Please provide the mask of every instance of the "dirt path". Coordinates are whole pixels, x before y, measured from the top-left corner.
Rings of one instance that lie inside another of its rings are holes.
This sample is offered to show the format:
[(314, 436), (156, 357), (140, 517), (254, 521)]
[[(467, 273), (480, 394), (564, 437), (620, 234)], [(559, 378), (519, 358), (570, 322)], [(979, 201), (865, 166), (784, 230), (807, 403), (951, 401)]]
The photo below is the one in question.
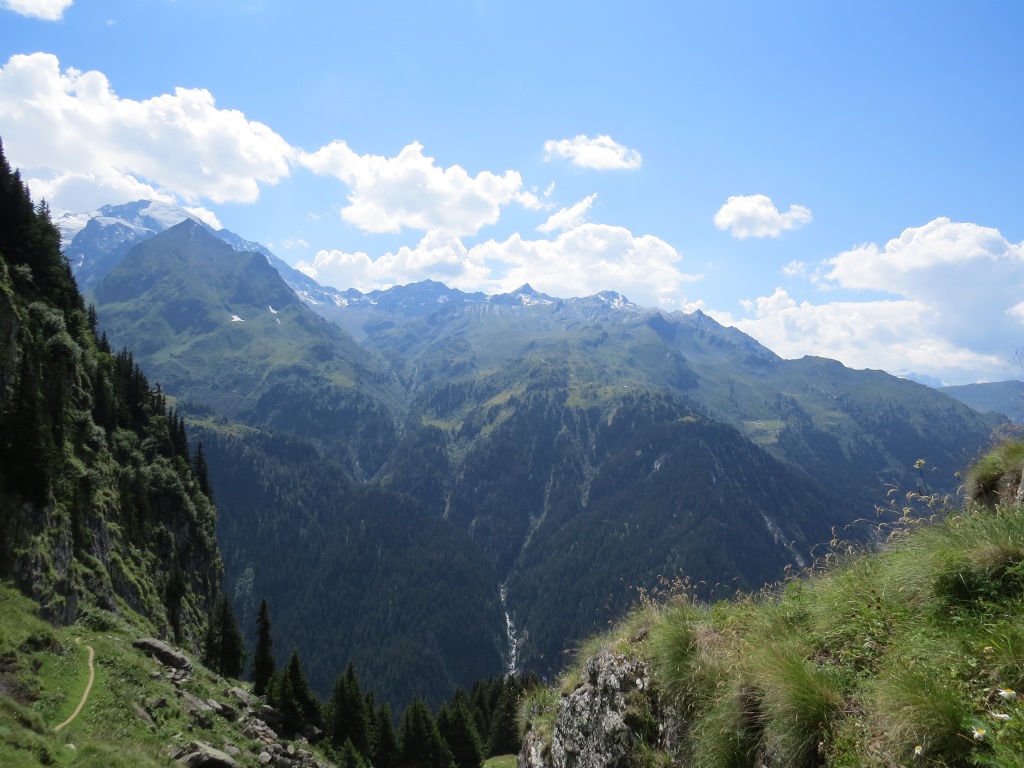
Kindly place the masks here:
[(88, 660), (89, 676), (87, 684), (81, 699), (79, 703), (71, 715), (65, 721), (54, 727), (54, 731), (60, 731), (74, 720), (82, 710), (86, 703), (95, 679), (94, 660), (94, 649), (90, 646), (85, 646), (88, 651)]

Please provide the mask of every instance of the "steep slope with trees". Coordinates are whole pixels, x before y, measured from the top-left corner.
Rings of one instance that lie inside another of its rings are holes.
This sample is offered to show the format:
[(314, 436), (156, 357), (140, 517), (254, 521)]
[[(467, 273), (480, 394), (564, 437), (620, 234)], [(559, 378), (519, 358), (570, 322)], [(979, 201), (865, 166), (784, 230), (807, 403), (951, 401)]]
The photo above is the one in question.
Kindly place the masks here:
[(44, 203), (34, 208), (18, 173), (10, 168), (0, 150), (0, 328), (0, 577), (11, 579), (40, 602), (47, 617), (61, 622), (74, 622), (82, 599), (112, 610), (131, 609), (183, 640), (198, 644), (219, 585), (222, 569), (215, 539), (216, 512), (193, 471), (192, 459), (183, 421), (158, 388), (153, 388), (128, 351), (113, 353), (104, 338), (97, 338), (95, 313), (84, 305)]

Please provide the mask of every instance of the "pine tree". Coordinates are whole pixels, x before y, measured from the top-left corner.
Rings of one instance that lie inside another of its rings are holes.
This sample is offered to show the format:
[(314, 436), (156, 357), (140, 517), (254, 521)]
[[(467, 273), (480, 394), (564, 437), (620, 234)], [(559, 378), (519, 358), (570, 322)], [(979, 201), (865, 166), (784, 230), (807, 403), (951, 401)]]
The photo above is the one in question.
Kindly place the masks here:
[(201, 492), (212, 502), (214, 501), (212, 488), (209, 477), (209, 473), (202, 442), (200, 441), (197, 445), (196, 451), (192, 461), (192, 471)]
[(271, 687), (271, 702), (284, 716), (288, 725), (293, 728), (298, 728), (304, 721), (320, 727), (321, 721), (318, 703), (301, 668), (300, 656), (297, 650), (293, 650), (288, 663), (282, 672), (275, 676), (274, 683)]
[(243, 670), (246, 656), (243, 639), (229, 601), (223, 593), (218, 600), (207, 630), (204, 657), (204, 663), (219, 674), (226, 677), (238, 678)]
[(371, 758), (371, 762), (374, 768), (396, 768), (398, 764), (399, 746), (394, 728), (392, 712), (388, 704), (384, 703), (376, 714), (375, 738)]
[(428, 708), (422, 700), (416, 699), (404, 712), (399, 732), (400, 750), (398, 764), (410, 768), (453, 768), (454, 763), (451, 752), (444, 741)]
[(273, 676), (276, 666), (272, 649), (271, 626), (266, 599), (264, 598), (261, 602), (256, 624), (257, 628), (257, 643), (253, 659), (253, 667), (254, 693), (259, 696), (264, 695)]
[(488, 756), (515, 754), (519, 752), (521, 744), (521, 739), (518, 727), (518, 701), (520, 692), (519, 687), (514, 678), (510, 678), (505, 681), (499, 701), (491, 719), (491, 728), (488, 740), (487, 750)]
[(364, 758), (350, 740), (346, 740), (340, 751), (340, 757), (339, 764), (340, 768), (367, 768), (367, 764)]
[(335, 684), (331, 701), (333, 714), (330, 731), (331, 743), (338, 748), (346, 742), (350, 741), (360, 754), (365, 756), (369, 754), (369, 722), (363, 697), (353, 663), (349, 662), (345, 673), (338, 678)]
[[(164, 602), (172, 632), (176, 642), (180, 642), (182, 638), (181, 615), (181, 607), (183, 598), (186, 592), (186, 583), (184, 574), (179, 566), (175, 565), (170, 574), (164, 588)], [(134, 499), (136, 487), (140, 480), (138, 475), (132, 484), (131, 495), (125, 498)], [(210, 629), (214, 626), (212, 617), (208, 626), (206, 647), (211, 643)]]
[(480, 768), (483, 762), (483, 747), (473, 719), (464, 697), (458, 698), (450, 705), (443, 704), (437, 716), (437, 727), (452, 753), (456, 768)]

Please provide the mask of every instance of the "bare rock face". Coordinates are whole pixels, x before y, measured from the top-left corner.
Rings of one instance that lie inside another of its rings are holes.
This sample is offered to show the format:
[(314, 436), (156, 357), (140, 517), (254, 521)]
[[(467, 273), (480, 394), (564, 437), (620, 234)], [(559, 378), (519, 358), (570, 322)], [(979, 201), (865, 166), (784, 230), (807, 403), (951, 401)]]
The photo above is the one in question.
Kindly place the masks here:
[(148, 655), (154, 657), (163, 665), (187, 672), (192, 670), (192, 663), (184, 654), (164, 642), (154, 638), (141, 638), (133, 643), (134, 647), (138, 648)]
[(536, 733), (527, 733), (517, 762), (518, 768), (633, 768), (641, 764), (639, 757), (646, 747), (670, 751), (673, 729), (666, 726), (677, 719), (675, 713), (666, 709), (652, 686), (646, 665), (638, 659), (605, 650), (587, 661), (583, 682), (575, 691), (560, 702), (550, 745), (544, 744)]

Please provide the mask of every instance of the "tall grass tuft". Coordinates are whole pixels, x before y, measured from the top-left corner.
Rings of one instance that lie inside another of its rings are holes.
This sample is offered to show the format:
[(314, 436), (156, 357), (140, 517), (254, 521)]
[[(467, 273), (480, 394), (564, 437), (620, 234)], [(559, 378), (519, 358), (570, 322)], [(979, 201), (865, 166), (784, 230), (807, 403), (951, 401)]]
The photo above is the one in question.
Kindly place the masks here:
[(691, 709), (703, 698), (706, 686), (701, 678), (700, 655), (695, 632), (691, 625), (692, 606), (679, 603), (666, 608), (662, 613), (660, 622), (651, 629), (646, 644), (648, 656), (663, 689), (684, 711)]
[(833, 721), (841, 709), (843, 696), (838, 676), (830, 669), (806, 660), (801, 648), (783, 638), (776, 638), (775, 643), (754, 651), (750, 658), (751, 678), (759, 689), (758, 697), (764, 722), (764, 740), (767, 753), (779, 764), (796, 767), (819, 765)]
[(1010, 495), (1019, 486), (1024, 465), (1024, 443), (1007, 441), (990, 450), (973, 465), (967, 473), (966, 491), (970, 499), (991, 506), (1008, 499)]
[(736, 680), (721, 689), (717, 697), (696, 718), (691, 731), (692, 753), (691, 759), (694, 768), (753, 768), (756, 764), (764, 725), (757, 696), (752, 688)]
[(938, 670), (929, 667), (894, 664), (875, 680), (871, 697), (877, 725), (891, 754), (906, 757), (914, 756), (916, 747), (929, 761), (955, 765), (965, 764), (975, 745), (968, 725), (972, 712), (961, 691)]

